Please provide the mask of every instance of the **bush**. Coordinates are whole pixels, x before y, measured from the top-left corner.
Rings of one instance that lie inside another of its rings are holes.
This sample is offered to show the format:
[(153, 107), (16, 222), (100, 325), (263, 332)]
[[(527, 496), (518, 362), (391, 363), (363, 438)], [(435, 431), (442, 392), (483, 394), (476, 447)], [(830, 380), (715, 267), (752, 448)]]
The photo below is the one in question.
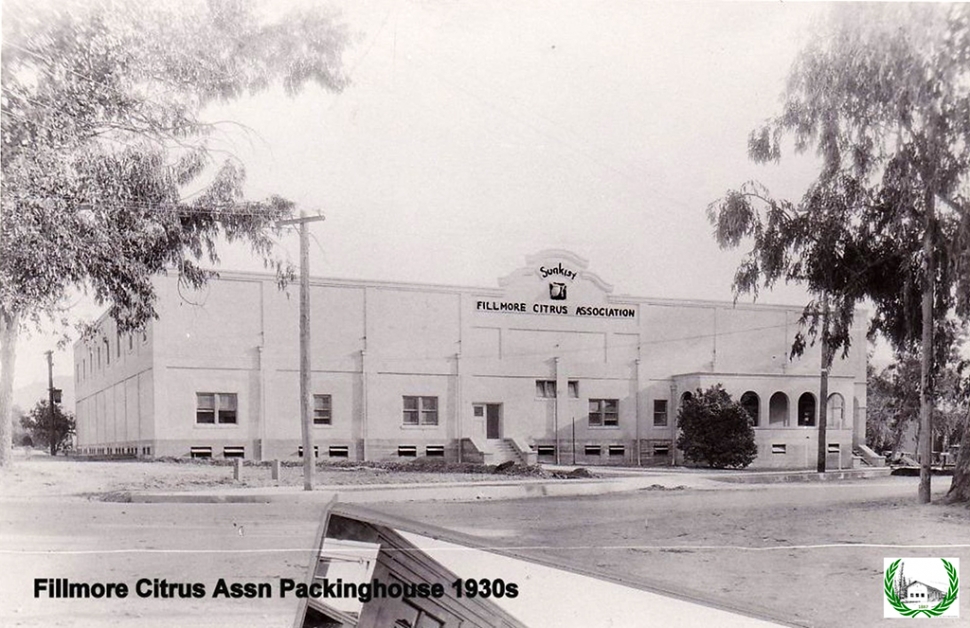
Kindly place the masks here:
[(678, 414), (678, 425), (681, 431), (677, 441), (677, 448), (683, 451), (686, 460), (706, 464), (712, 468), (745, 468), (754, 460), (757, 454), (754, 429), (749, 415), (719, 384), (704, 391), (698, 389), (694, 395), (684, 400)]

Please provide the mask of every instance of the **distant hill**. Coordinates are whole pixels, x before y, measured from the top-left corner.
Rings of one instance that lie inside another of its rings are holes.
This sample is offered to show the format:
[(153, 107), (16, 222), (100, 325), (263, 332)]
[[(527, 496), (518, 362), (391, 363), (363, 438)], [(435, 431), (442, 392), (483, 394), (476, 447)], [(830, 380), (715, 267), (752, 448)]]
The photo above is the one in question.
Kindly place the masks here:
[[(26, 412), (33, 408), (37, 402), (48, 397), (48, 384), (46, 380), (32, 382), (13, 391), (13, 404), (18, 406)], [(62, 390), (62, 400), (61, 405), (63, 409), (71, 413), (75, 413), (75, 391), (73, 378), (69, 376), (54, 376), (54, 387)]]

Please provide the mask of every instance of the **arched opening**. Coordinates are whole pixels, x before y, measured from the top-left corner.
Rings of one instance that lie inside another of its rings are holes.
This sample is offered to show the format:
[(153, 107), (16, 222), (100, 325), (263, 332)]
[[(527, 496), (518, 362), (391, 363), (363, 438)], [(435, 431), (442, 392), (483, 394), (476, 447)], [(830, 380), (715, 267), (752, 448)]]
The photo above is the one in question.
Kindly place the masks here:
[(752, 419), (752, 425), (756, 427), (759, 426), (759, 409), (760, 401), (758, 395), (752, 391), (747, 391), (740, 397), (740, 404)]
[(681, 397), (680, 402), (682, 406), (686, 401), (693, 399), (693, 395), (691, 392), (687, 391), (682, 394)]
[(845, 426), (845, 405), (844, 398), (838, 393), (834, 393), (829, 396), (827, 411), (827, 427), (831, 429), (843, 429)]
[(812, 393), (806, 392), (799, 397), (798, 404), (798, 426), (816, 426), (816, 400)]
[(789, 422), (789, 404), (787, 395), (782, 392), (776, 392), (771, 397), (769, 401), (769, 426), (780, 427), (788, 426)]

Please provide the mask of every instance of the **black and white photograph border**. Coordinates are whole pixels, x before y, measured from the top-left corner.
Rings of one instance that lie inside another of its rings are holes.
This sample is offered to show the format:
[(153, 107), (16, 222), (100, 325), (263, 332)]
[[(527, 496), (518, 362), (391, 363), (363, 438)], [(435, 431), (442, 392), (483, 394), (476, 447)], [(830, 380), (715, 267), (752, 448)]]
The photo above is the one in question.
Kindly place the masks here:
[(0, 625), (7, 626), (704, 626), (879, 626), (895, 609), (884, 565), (946, 560), (946, 581), (923, 583), (950, 616), (970, 617), (957, 583), (970, 558), (970, 6), (956, 3), (678, 2), (454, 0), (167, 0), (149, 5), (125, 0), (3, 0), (2, 9), (0, 248)]

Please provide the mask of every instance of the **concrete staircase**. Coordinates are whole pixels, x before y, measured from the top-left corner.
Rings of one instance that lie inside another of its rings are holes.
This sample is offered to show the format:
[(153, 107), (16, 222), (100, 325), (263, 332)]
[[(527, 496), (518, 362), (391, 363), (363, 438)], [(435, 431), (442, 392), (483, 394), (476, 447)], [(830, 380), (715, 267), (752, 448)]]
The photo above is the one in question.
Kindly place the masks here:
[(514, 444), (507, 439), (499, 440), (485, 440), (485, 451), (487, 464), (500, 464), (504, 462), (512, 461), (518, 464), (525, 464)]
[(492, 465), (496, 465), (511, 461), (519, 464), (534, 465), (538, 463), (536, 452), (528, 443), (521, 439), (513, 439), (489, 440), (467, 437), (462, 439), (461, 445), (463, 458), (465, 461)]
[(877, 454), (864, 444), (860, 444), (853, 448), (853, 467), (858, 467), (857, 462), (863, 466), (872, 467), (884, 467), (886, 464), (885, 457)]

